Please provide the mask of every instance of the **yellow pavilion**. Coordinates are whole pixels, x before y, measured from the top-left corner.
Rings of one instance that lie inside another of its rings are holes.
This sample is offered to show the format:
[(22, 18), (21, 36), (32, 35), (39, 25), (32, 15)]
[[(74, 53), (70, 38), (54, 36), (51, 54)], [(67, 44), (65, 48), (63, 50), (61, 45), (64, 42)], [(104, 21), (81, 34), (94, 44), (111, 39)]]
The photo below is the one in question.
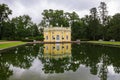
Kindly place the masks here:
[(71, 40), (71, 27), (61, 27), (63, 26), (59, 27), (55, 27), (49, 26), (51, 27), (45, 27), (43, 31), (44, 31), (43, 35), (44, 33), (44, 42), (70, 42)]

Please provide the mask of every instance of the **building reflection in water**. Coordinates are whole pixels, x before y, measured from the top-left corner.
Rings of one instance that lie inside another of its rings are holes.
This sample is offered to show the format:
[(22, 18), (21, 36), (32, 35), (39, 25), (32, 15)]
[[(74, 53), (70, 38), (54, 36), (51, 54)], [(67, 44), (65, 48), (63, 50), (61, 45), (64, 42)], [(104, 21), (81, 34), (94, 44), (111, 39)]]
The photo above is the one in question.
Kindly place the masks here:
[(71, 57), (71, 44), (67, 43), (63, 44), (44, 44), (44, 58), (54, 58), (55, 59), (67, 57)]

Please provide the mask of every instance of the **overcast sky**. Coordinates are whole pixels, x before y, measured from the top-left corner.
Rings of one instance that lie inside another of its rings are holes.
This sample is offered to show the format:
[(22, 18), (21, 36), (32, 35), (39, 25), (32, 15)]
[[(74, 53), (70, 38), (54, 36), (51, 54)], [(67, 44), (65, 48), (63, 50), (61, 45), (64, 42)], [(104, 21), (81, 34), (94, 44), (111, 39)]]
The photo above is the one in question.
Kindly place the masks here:
[(109, 15), (114, 15), (115, 13), (119, 13), (120, 11), (120, 0), (0, 0), (0, 3), (4, 3), (8, 5), (9, 7), (13, 12), (12, 11), (12, 16), (9, 17), (15, 17), (20, 15), (27, 14), (33, 19), (31, 20), (37, 23), (39, 23), (41, 21), (42, 17), (41, 13), (42, 13), (44, 9), (57, 9), (64, 10), (66, 12), (71, 12), (75, 11), (78, 15), (79, 14), (80, 17), (84, 17), (82, 16), (89, 14), (89, 10), (94, 7), (98, 7), (101, 1), (106, 3), (107, 5), (108, 10), (107, 8), (108, 12), (109, 10)]

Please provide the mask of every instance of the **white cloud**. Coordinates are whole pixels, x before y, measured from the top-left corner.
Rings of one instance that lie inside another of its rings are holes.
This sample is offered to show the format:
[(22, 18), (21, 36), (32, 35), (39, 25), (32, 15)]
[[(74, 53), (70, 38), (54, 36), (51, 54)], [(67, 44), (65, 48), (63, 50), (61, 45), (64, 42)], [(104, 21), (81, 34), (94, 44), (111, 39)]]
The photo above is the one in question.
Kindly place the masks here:
[(108, 4), (108, 10), (110, 15), (114, 15), (116, 13), (120, 13), (120, 4), (119, 6), (120, 1), (118, 0), (114, 0), (116, 1), (110, 1)]

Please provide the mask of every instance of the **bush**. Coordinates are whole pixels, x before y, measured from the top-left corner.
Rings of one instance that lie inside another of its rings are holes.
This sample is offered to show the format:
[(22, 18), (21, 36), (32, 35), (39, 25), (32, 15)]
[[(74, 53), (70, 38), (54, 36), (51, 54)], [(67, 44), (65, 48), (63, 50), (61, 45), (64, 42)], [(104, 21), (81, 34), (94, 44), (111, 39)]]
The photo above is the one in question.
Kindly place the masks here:
[(89, 39), (80, 39), (80, 41), (89, 41)]
[(22, 39), (23, 42), (33, 42), (33, 39)]
[(33, 39), (43, 41), (44, 39), (44, 37), (42, 36), (37, 36)]
[(35, 37), (30, 37), (27, 39), (22, 39), (22, 41), (27, 42), (33, 42), (34, 40), (39, 41), (43, 41), (44, 39), (44, 37), (42, 36), (37, 36)]

